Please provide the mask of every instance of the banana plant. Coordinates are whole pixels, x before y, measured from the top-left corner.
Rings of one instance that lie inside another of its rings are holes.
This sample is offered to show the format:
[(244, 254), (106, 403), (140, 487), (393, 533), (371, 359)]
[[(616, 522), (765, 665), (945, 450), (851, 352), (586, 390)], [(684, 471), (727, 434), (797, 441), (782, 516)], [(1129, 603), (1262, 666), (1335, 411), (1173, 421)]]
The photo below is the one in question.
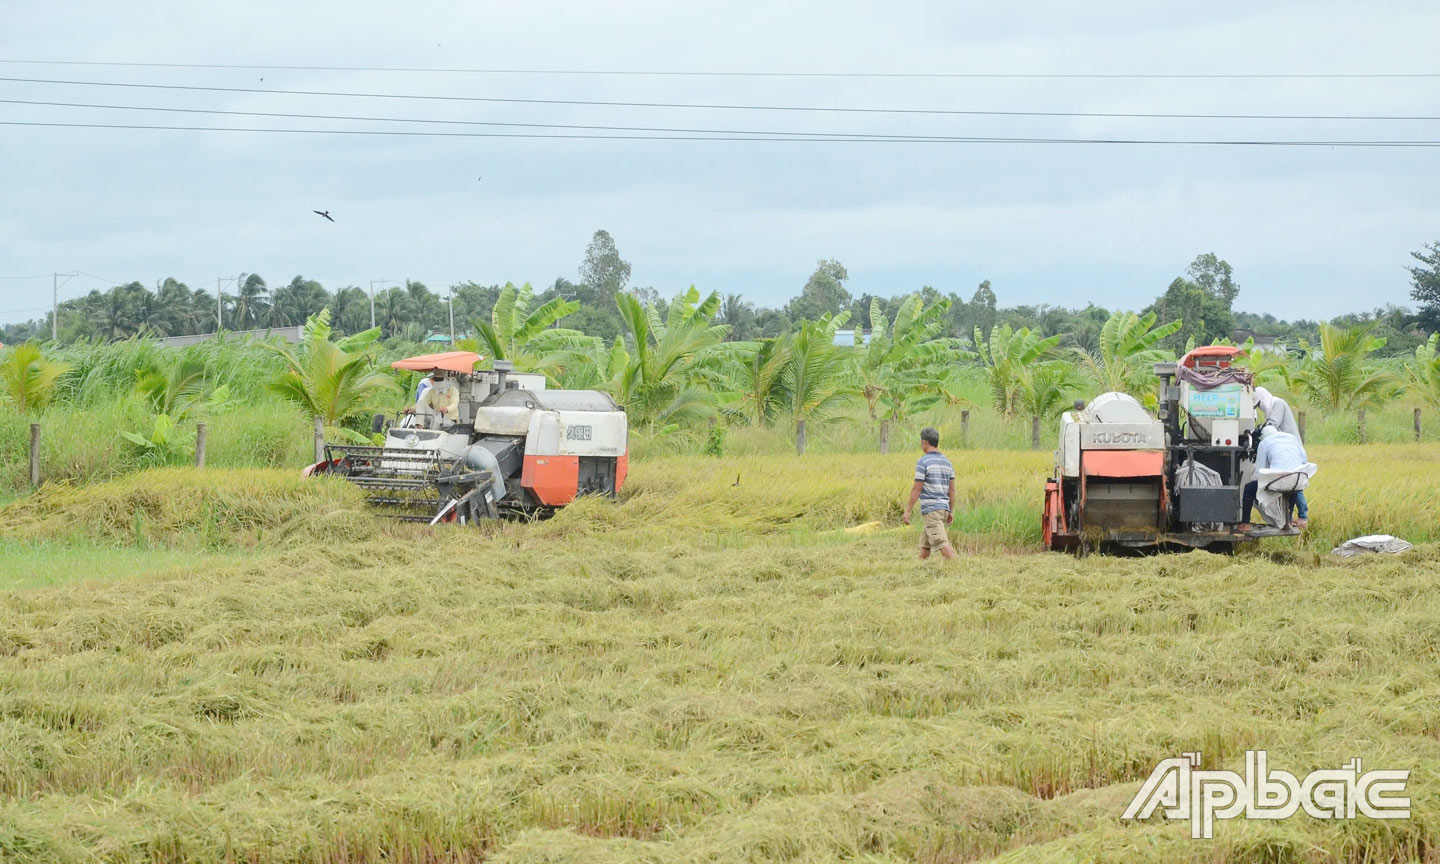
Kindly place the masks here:
[(879, 451), (888, 452), (890, 425), (936, 404), (947, 397), (946, 379), (961, 353), (953, 341), (939, 336), (945, 329), (950, 300), (943, 299), (925, 308), (921, 296), (914, 293), (902, 303), (892, 324), (885, 315), (879, 301), (872, 298), (870, 311), (871, 333), (868, 343), (858, 350), (854, 369), (860, 393), (864, 399), (871, 422), (879, 424)]
[(588, 352), (592, 352), (598, 340), (577, 330), (553, 327), (556, 323), (580, 308), (580, 303), (557, 297), (531, 310), (534, 297), (533, 288), (527, 283), (518, 288), (512, 284), (506, 284), (493, 308), (490, 322), (477, 319), (472, 322), (476, 335), (477, 351), (492, 360), (510, 360), (517, 369), (544, 373), (556, 381)]
[(974, 342), (976, 353), (985, 369), (996, 409), (1007, 417), (1014, 417), (1019, 407), (1021, 376), (1029, 365), (1045, 360), (1060, 342), (1061, 336), (1043, 337), (1039, 332), (1023, 327), (1016, 331), (1006, 324), (993, 327), (987, 342), (980, 329), (976, 327)]
[(1082, 363), (1104, 391), (1122, 392), (1153, 399), (1155, 389), (1152, 368), (1154, 363), (1174, 357), (1156, 347), (1160, 341), (1181, 329), (1183, 322), (1179, 320), (1155, 327), (1157, 316), (1153, 311), (1142, 316), (1130, 311), (1117, 311), (1102, 325), (1097, 353), (1080, 352)]
[(1431, 335), (1426, 342), (1418, 346), (1413, 357), (1405, 366), (1406, 390), (1434, 408), (1440, 409), (1440, 333)]

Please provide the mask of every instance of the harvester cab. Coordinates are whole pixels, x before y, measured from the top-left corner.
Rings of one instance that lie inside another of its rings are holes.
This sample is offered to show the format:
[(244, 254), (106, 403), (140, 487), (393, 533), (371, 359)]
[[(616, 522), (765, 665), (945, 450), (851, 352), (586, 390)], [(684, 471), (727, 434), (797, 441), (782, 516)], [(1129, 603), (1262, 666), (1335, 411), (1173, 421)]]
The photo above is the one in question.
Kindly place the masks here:
[(483, 358), (471, 352), (446, 352), (395, 361), (393, 368), (427, 373), (439, 368), (453, 379), (460, 395), (454, 416), (403, 414), (391, 421), (379, 415), (371, 433), (383, 436), (383, 444), (326, 443), (326, 459), (306, 469), (307, 474), (327, 473), (342, 476), (364, 489), (370, 502), (408, 521), (467, 522), (509, 514), (545, 512), (570, 503), (581, 494), (617, 495), (628, 471), (628, 423), (624, 411), (609, 395), (595, 390), (548, 390), (544, 375), (515, 372), (508, 361), (493, 361), (491, 369), (474, 369)]
[(1253, 376), (1238, 364), (1240, 349), (1228, 346), (1208, 346), (1190, 351), (1176, 363), (1155, 364), (1160, 387), (1154, 415), (1132, 396), (1115, 392), (1102, 394), (1084, 406), (1062, 416), (1054, 474), (1046, 485), (1041, 531), (1047, 548), (1059, 550), (1115, 546), (1135, 548), (1192, 547), (1229, 551), (1233, 544), (1256, 536), (1299, 533), (1293, 529), (1239, 534), (1236, 530), (1242, 519), (1243, 489), (1253, 473), (1256, 439)]

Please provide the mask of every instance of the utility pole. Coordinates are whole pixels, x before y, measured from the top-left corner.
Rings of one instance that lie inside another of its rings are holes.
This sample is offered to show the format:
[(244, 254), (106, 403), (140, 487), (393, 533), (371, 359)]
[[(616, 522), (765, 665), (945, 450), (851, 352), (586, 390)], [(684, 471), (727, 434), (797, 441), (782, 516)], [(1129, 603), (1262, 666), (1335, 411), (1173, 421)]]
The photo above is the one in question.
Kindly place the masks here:
[(375, 295), (374, 290), (376, 284), (385, 284), (393, 281), (388, 279), (371, 279), (370, 284), (371, 328), (376, 327), (375, 304)]
[(77, 273), (54, 273), (52, 281), (52, 342), (58, 342), (58, 289), (63, 284), (59, 280), (61, 276), (65, 276), (67, 284), (70, 279), (80, 275)]
[(217, 336), (222, 328), (223, 322), (223, 300), (222, 285), (223, 281), (238, 281), (238, 276), (233, 277), (217, 277), (217, 319), (216, 332)]
[(456, 339), (454, 320), (453, 300), (454, 290), (454, 286), (452, 285), (449, 292), (449, 318), (450, 342), (452, 349), (455, 347)]

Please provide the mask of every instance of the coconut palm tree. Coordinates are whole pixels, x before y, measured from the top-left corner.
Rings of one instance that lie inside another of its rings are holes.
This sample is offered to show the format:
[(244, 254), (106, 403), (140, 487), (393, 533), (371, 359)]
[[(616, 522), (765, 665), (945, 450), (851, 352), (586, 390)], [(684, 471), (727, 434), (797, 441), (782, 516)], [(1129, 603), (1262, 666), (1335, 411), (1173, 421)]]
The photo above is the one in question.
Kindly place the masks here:
[(177, 422), (186, 418), (199, 406), (216, 395), (222, 401), (228, 393), (228, 386), (213, 387), (205, 360), (197, 354), (189, 354), (163, 370), (137, 371), (136, 391), (148, 401), (155, 413), (164, 415)]
[(810, 423), (831, 419), (837, 411), (858, 394), (858, 389), (847, 373), (847, 356), (845, 350), (835, 344), (835, 331), (849, 320), (850, 314), (847, 309), (836, 316), (822, 315), (819, 321), (803, 321), (790, 340), (789, 359), (782, 378), (788, 410), (795, 424), (797, 454), (803, 456), (808, 446), (808, 427)]
[(258, 329), (268, 313), (268, 304), (266, 300), (268, 289), (264, 279), (258, 274), (243, 274), (238, 278), (233, 307), (233, 317), (232, 322), (236, 330)]
[(354, 286), (347, 286), (336, 290), (333, 299), (333, 320), (335, 327), (343, 332), (352, 333), (365, 329), (369, 321), (369, 296), (365, 290)]
[(1054, 418), (1072, 403), (1070, 395), (1075, 383), (1075, 366), (1065, 361), (1045, 361), (1033, 363), (1020, 367), (1018, 374), (1018, 407), (1026, 412), (1031, 418), (1031, 439), (1032, 449), (1040, 449), (1042, 420)]
[(1342, 328), (1323, 321), (1319, 327), (1319, 343), (1314, 345), (1302, 340), (1301, 346), (1306, 352), (1305, 361), (1287, 370), (1287, 380), (1290, 387), (1308, 398), (1315, 406), (1333, 411), (1352, 410), (1379, 404), (1394, 396), (1398, 383), (1395, 377), (1372, 362), (1369, 355), (1386, 345), (1386, 338), (1372, 336), (1373, 322)]
[(43, 409), (53, 395), (58, 380), (72, 368), (66, 363), (46, 359), (38, 346), (31, 342), (26, 342), (12, 348), (0, 363), (0, 392), (20, 415)]
[(790, 361), (791, 333), (785, 333), (778, 337), (749, 342), (725, 343), (732, 348), (726, 354), (723, 361), (725, 376), (724, 390), (734, 395), (736, 405), (728, 413), (754, 426), (769, 425), (776, 416), (783, 412), (786, 401), (782, 378)]
[(653, 428), (693, 421), (716, 413), (720, 400), (715, 385), (722, 380), (717, 357), (706, 354), (723, 341), (729, 327), (712, 323), (721, 303), (717, 292), (712, 292), (702, 301), (694, 285), (673, 299), (663, 324), (654, 305), (643, 306), (637, 298), (627, 293), (616, 294), (616, 302), (625, 332), (624, 355), (613, 358), (619, 374), (611, 383), (611, 390), (633, 420)]
[(348, 418), (364, 414), (398, 391), (398, 382), (393, 376), (374, 370), (375, 354), (373, 346), (379, 335), (379, 328), (373, 328), (337, 341), (332, 341), (329, 310), (323, 309), (306, 321), (301, 342), (295, 347), (272, 343), (260, 343), (284, 357), (288, 368), (281, 377), (270, 384), (270, 389), (282, 398), (303, 408), (309, 415), (323, 418), (327, 426), (335, 427)]

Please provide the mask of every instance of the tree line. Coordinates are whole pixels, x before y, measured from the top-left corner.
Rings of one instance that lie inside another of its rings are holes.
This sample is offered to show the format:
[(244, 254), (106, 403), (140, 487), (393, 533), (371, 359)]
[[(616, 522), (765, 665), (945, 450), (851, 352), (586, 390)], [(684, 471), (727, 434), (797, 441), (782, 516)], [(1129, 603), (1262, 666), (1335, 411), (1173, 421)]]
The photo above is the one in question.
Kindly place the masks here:
[[(973, 406), (986, 402), (1002, 418), (1031, 420), (1032, 446), (1039, 446), (1041, 425), (1068, 407), (1072, 399), (1115, 389), (1155, 404), (1154, 363), (1177, 357), (1164, 343), (1186, 331), (1182, 318), (1160, 323), (1154, 310), (1112, 312), (1100, 327), (1095, 351), (1062, 344), (1062, 336), (1002, 323), (974, 329), (968, 341), (947, 335), (953, 306), (947, 297), (928, 304), (920, 292), (902, 299), (891, 315), (879, 298), (871, 298), (869, 338), (848, 346), (835, 337), (850, 322), (850, 311), (824, 312), (773, 337), (734, 341), (730, 325), (720, 322), (724, 299), (690, 287), (662, 305), (621, 292), (613, 300), (622, 331), (609, 341), (559, 324), (580, 309), (579, 302), (556, 296), (543, 301), (528, 287), (506, 286), (461, 346), (545, 375), (560, 387), (605, 389), (624, 406), (633, 426), (655, 436), (709, 429), (708, 449), (721, 450), (726, 427), (741, 426), (783, 428), (803, 455), (813, 426), (845, 418), (869, 424), (881, 453), (889, 449), (890, 431), (936, 405)], [(80, 399), (100, 381), (112, 398), (139, 400), (154, 412), (144, 429), (119, 431), (148, 455), (170, 453), (184, 423), (266, 392), (321, 420), (339, 437), (365, 441), (368, 416), (405, 401), (415, 381), (386, 367), (387, 352), (411, 352), (414, 344), (382, 341), (379, 326), (347, 335), (333, 329), (328, 308), (309, 317), (300, 344), (217, 340), (180, 350), (158, 351), (148, 340), (42, 348), (32, 341), (0, 354), (0, 395), (21, 414), (39, 414), (57, 395)], [(1249, 350), (1245, 361), (1261, 382), (1281, 387), (1329, 414), (1357, 411), (1407, 394), (1440, 409), (1440, 334), (1433, 334), (1404, 360), (1377, 358), (1387, 342), (1374, 323), (1326, 324), (1292, 356)], [(231, 391), (239, 369), (261, 382), (244, 393)], [(1197, 344), (1191, 333), (1181, 351)], [(89, 365), (78, 369), (67, 356)]]
[[(459, 282), (438, 293), (415, 279), (389, 285), (345, 286), (332, 291), (300, 274), (284, 284), (272, 285), (258, 273), (247, 273), (222, 289), (219, 328), (237, 331), (301, 325), (322, 309), (329, 309), (335, 330), (353, 334), (377, 325), (383, 337), (422, 342), (429, 333), (448, 334), (452, 315), (458, 332), (474, 336), (469, 321), (487, 319), (506, 286)], [(135, 281), (61, 303), (58, 333), (61, 342), (212, 333), (218, 328), (215, 288), (188, 285), (169, 277), (151, 289)], [(1287, 321), (1234, 309), (1240, 290), (1231, 265), (1211, 252), (1197, 256), (1141, 313), (1154, 312), (1160, 321), (1181, 320), (1182, 326), (1160, 345), (1174, 351), (1190, 341), (1205, 345), (1243, 330), (1277, 336), (1288, 345), (1319, 339), (1319, 320)], [(893, 318), (909, 295), (883, 296), (851, 292), (845, 265), (832, 259), (820, 261), (796, 297), (776, 308), (757, 305), (738, 293), (723, 293), (714, 319), (727, 327), (726, 341), (774, 338), (796, 329), (799, 323), (848, 312), (850, 325), (870, 330), (872, 305)], [(923, 285), (917, 292), (927, 307), (944, 299), (949, 303), (941, 335), (969, 339), (976, 328), (987, 334), (997, 323), (1058, 337), (1063, 345), (1094, 353), (1112, 310), (1091, 304), (1079, 309), (1047, 304), (1000, 307), (996, 291), (987, 279), (966, 296)], [(575, 304), (560, 324), (608, 342), (626, 329), (615, 298), (625, 294), (664, 313), (667, 302), (654, 287), (630, 286), (631, 268), (606, 230), (595, 231), (578, 272), (578, 282), (562, 277), (534, 294), (540, 304), (556, 299)], [(1385, 355), (1411, 354), (1440, 324), (1440, 245), (1439, 241), (1412, 254), (1420, 266), (1411, 267), (1412, 297), (1421, 304), (1417, 312), (1394, 306), (1343, 316), (1333, 322), (1342, 326), (1369, 324), (1386, 340)], [(50, 314), (40, 319), (0, 328), (0, 343), (10, 344), (49, 337)]]

